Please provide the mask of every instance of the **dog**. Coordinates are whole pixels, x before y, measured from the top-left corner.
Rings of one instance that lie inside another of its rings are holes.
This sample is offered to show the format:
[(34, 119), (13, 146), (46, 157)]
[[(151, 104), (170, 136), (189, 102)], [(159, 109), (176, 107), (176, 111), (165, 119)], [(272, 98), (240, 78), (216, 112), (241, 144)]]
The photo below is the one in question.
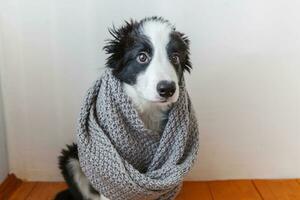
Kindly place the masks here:
[[(111, 68), (114, 76), (119, 79), (126, 94), (130, 97), (142, 120), (147, 128), (158, 132), (162, 131), (164, 122), (168, 117), (168, 111), (178, 99), (179, 95), (179, 89), (182, 78), (185, 71), (190, 72), (192, 68), (189, 56), (189, 39), (185, 34), (178, 32), (170, 22), (160, 17), (150, 17), (137, 21), (128, 21), (118, 29), (114, 27), (108, 30), (112, 36), (103, 48), (108, 55), (106, 67)], [(69, 188), (57, 194), (55, 200), (109, 200), (97, 192), (92, 186), (82, 171), (79, 162), (78, 153), (76, 144), (72, 144), (63, 149), (59, 159), (59, 168)]]

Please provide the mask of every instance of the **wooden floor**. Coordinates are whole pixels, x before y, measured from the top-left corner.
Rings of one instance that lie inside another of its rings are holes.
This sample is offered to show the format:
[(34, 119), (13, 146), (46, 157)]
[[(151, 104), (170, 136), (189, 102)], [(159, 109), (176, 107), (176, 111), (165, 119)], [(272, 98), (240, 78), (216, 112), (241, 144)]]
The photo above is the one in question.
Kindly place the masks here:
[[(300, 200), (300, 180), (241, 180), (237, 181), (221, 181), (199, 182), (185, 182), (182, 191), (176, 200)], [(34, 182), (22, 182), (7, 200), (52, 200), (56, 193), (66, 188), (66, 184), (62, 183)]]

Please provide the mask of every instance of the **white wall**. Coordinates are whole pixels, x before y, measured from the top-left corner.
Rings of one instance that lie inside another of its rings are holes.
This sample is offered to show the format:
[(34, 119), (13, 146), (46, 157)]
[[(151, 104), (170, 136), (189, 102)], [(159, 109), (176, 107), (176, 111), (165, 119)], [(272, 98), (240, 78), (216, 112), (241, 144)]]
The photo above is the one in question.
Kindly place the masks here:
[[(1, 74), (1, 70), (0, 72), (0, 184), (1, 184), (3, 180), (7, 177), (9, 169), (8, 168), (7, 148), (6, 140), (5, 127), (4, 113), (3, 102), (2, 93)], [(0, 69), (2, 68), (3, 64), (3, 50), (1, 32), (1, 26), (0, 29)]]
[(145, 16), (161, 15), (176, 23), (178, 28), (189, 35), (192, 42), (191, 50), (194, 69), (188, 80), (189, 89), (196, 109), (200, 126), (201, 146), (198, 163), (188, 178), (195, 179), (260, 178), (275, 178), (300, 177), (300, 23), (299, 0), (256, 0), (242, 1), (220, 0), (192, 0), (188, 1), (174, 0), (140, 0), (116, 1), (42, 0), (4, 0), (0, 6), (2, 10), (1, 22), (4, 42), (3, 92), (8, 139), (10, 170), (23, 178), (38, 180), (56, 180), (61, 178), (57, 169), (57, 156), (62, 146), (72, 141), (75, 130), (75, 124), (81, 101), (86, 89), (99, 74), (104, 62), (105, 56), (101, 49), (104, 39), (108, 37), (107, 28), (113, 22), (117, 25), (130, 17), (139, 19)]
[(3, 180), (7, 177), (8, 173), (8, 167), (7, 150), (6, 145), (5, 128), (3, 112), (3, 103), (1, 93), (1, 83), (0, 85), (0, 184), (1, 184)]

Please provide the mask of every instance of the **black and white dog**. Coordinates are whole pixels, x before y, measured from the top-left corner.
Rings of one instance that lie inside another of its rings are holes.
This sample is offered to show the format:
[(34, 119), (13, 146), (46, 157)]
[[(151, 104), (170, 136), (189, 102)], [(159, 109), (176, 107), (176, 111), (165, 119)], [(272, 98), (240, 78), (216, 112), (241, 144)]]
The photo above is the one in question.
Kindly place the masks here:
[[(158, 17), (149, 17), (138, 22), (134, 21), (126, 22), (125, 25), (118, 29), (112, 28), (110, 32), (113, 38), (108, 41), (104, 49), (109, 56), (107, 60), (107, 67), (111, 68), (115, 77), (117, 77), (123, 84), (124, 89), (133, 102), (147, 128), (158, 131), (162, 129), (162, 123), (167, 117), (166, 112), (178, 98), (180, 81), (184, 71), (190, 71), (191, 65), (189, 58), (189, 41), (185, 35), (175, 30), (174, 26), (162, 18)], [(61, 192), (56, 196), (56, 200), (103, 200), (107, 198), (95, 191), (83, 173), (79, 165), (77, 148), (76, 143), (65, 148), (59, 158), (59, 166), (64, 177), (69, 187), (67, 190)]]

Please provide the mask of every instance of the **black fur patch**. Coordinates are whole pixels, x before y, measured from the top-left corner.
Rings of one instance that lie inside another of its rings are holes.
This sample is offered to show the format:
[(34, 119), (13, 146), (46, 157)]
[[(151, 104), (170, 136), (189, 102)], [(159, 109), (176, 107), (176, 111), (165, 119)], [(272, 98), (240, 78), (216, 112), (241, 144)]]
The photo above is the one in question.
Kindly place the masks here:
[(180, 59), (180, 63), (179, 65), (173, 64), (176, 70), (176, 71), (180, 78), (178, 79), (181, 79), (181, 77), (184, 71), (186, 71), (190, 72), (191, 68), (192, 68), (189, 57), (189, 41), (187, 37), (183, 34), (179, 32), (175, 31), (170, 34), (170, 40), (167, 46), (167, 52), (170, 59), (173, 53), (177, 53)]
[(70, 190), (71, 189), (67, 189), (65, 190), (60, 192), (56, 195), (55, 200), (73, 200), (75, 199), (72, 194)]
[(141, 51), (146, 51), (151, 57), (152, 53), (152, 49), (151, 44), (146, 36), (145, 36), (139, 32), (140, 23), (137, 22), (132, 20), (129, 22), (125, 22), (125, 25), (118, 29), (114, 28), (108, 30), (113, 37), (113, 39), (108, 41), (104, 49), (106, 53), (110, 55), (107, 59), (107, 67), (112, 68), (113, 70), (113, 74), (122, 81), (129, 84), (134, 84), (136, 81), (137, 74), (145, 70), (148, 64), (147, 65), (138, 63), (136, 60), (136, 58)]

